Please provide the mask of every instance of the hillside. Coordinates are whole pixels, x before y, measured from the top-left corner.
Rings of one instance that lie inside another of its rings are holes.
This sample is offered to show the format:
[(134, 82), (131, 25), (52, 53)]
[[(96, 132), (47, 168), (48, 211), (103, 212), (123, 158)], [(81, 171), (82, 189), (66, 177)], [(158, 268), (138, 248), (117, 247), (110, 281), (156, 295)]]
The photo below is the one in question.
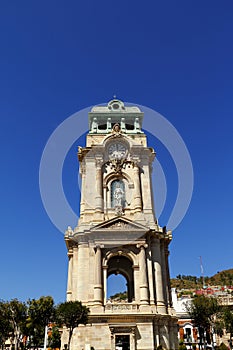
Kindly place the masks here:
[[(203, 281), (202, 277), (198, 277), (189, 275), (179, 275), (175, 278), (171, 278), (171, 287), (179, 290), (183, 289), (194, 290), (201, 289), (203, 286)], [(220, 272), (219, 272), (211, 277), (204, 277), (204, 284), (207, 286), (213, 286), (217, 285), (224, 286), (233, 286), (233, 269), (227, 269), (229, 270), (224, 270)], [(116, 301), (126, 301), (127, 299), (127, 292), (123, 291), (111, 296), (110, 299)]]
[[(175, 278), (171, 278), (171, 287), (174, 287), (178, 289), (198, 289), (202, 287), (203, 287), (203, 281), (202, 277), (198, 277), (189, 275), (179, 275)], [(233, 284), (233, 269), (227, 269), (229, 270), (224, 270), (220, 272), (219, 272), (211, 277), (207, 277), (209, 276), (204, 277), (204, 285), (208, 285), (212, 286), (216, 285), (227, 286), (232, 286)]]

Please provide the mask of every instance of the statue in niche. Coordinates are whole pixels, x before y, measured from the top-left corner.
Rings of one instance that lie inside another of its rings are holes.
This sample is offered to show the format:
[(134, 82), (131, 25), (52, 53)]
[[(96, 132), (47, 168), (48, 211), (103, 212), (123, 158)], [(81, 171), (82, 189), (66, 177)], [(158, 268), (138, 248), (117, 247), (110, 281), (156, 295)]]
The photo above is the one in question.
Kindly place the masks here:
[(117, 181), (116, 186), (114, 190), (113, 196), (114, 200), (114, 203), (115, 207), (120, 206), (122, 207), (123, 206), (124, 192), (124, 191), (120, 185), (120, 182), (118, 182)]
[(119, 123), (118, 123), (114, 124), (114, 125), (112, 129), (112, 133), (116, 135), (114, 136), (121, 136), (119, 135), (121, 132), (121, 127)]
[(118, 179), (119, 180), (114, 180), (111, 184), (111, 207), (115, 209), (115, 214), (118, 216), (124, 215), (125, 200), (125, 185), (123, 181)]

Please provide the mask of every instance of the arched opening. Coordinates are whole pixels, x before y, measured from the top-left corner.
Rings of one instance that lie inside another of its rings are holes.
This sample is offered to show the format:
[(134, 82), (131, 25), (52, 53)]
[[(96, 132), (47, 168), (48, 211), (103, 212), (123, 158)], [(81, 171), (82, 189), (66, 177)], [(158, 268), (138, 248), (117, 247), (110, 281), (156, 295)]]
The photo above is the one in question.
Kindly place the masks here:
[(108, 277), (114, 274), (115, 275), (121, 275), (125, 278), (126, 282), (126, 287), (127, 297), (126, 301), (131, 302), (134, 298), (134, 283), (133, 270), (133, 266), (132, 261), (128, 258), (124, 256), (117, 255), (109, 259), (108, 264), (107, 277)]
[(107, 281), (107, 298), (108, 300), (112, 300), (114, 296), (114, 300), (118, 301), (128, 301), (127, 290), (127, 281), (125, 277), (121, 274), (112, 274), (108, 276)]

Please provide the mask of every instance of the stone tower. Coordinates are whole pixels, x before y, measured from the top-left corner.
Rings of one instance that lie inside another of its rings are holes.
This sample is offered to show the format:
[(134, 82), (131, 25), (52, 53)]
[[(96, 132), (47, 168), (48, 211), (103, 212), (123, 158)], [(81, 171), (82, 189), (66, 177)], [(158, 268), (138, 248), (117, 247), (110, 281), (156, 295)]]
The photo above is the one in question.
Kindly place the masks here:
[[(159, 226), (153, 209), (153, 195), (151, 179), (152, 165), (155, 155), (154, 150), (147, 146), (147, 139), (142, 129), (143, 114), (138, 107), (127, 107), (122, 101), (114, 99), (105, 106), (94, 106), (89, 114), (89, 131), (84, 148), (79, 147), (78, 156), (82, 181), (80, 209), (80, 219), (73, 231), (69, 226), (65, 236), (69, 260), (67, 294), (67, 300), (79, 300), (90, 309), (89, 324), (75, 329), (70, 349), (88, 349), (92, 347), (96, 350), (153, 350), (160, 344), (166, 349), (177, 349), (177, 320), (172, 305), (169, 279), (168, 246), (172, 237), (171, 232)], [(121, 274), (127, 279), (127, 298), (124, 302), (107, 300), (107, 278), (112, 274)], [(63, 342), (67, 339), (64, 333)]]

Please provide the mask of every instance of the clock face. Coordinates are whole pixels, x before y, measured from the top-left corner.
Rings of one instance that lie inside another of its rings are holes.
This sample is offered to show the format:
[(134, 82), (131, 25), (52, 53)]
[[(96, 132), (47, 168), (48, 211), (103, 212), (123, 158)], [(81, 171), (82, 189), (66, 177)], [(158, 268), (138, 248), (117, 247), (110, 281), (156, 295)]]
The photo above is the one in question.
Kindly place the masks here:
[(116, 143), (111, 143), (111, 144), (108, 148), (108, 153), (110, 158), (115, 159), (120, 159), (124, 158), (127, 152), (127, 148), (126, 147), (123, 143), (119, 142), (114, 142)]

